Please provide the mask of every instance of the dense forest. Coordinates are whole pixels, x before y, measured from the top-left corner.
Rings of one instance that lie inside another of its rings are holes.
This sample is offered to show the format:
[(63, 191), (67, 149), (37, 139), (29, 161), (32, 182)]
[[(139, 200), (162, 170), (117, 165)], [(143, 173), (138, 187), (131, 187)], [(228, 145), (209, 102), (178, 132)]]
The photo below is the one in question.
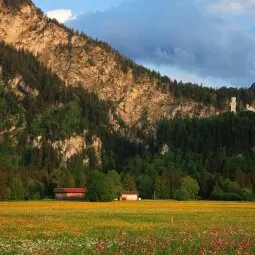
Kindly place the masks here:
[[(79, 187), (86, 186), (89, 191), (87, 199), (106, 201), (116, 198), (121, 190), (137, 190), (143, 199), (181, 199), (253, 200), (255, 190), (255, 114), (250, 112), (241, 112), (237, 114), (228, 113), (204, 119), (185, 119), (163, 120), (158, 123), (154, 134), (143, 133), (143, 131), (125, 127), (124, 123), (119, 119), (120, 131), (116, 131), (109, 120), (110, 102), (101, 102), (95, 94), (86, 92), (78, 83), (75, 87), (65, 86), (59, 78), (41, 64), (28, 52), (15, 50), (11, 47), (0, 43), (0, 169), (0, 200), (36, 199), (52, 197), (54, 187)], [(176, 97), (191, 98), (203, 103), (220, 105), (231, 96), (236, 96), (245, 103), (253, 102), (253, 89), (212, 89), (190, 84), (176, 83), (127, 60), (122, 63), (132, 67), (135, 72), (158, 76), (163, 84), (169, 84), (166, 88), (172, 90)], [(102, 140), (101, 164), (97, 160), (92, 146), (71, 157), (64, 165), (60, 152), (53, 146), (54, 142), (70, 138), (74, 134), (83, 136), (88, 143), (95, 134)], [(15, 90), (11, 86), (13, 79), (22, 77)], [(35, 146), (33, 142), (38, 137), (42, 137), (40, 146)], [(84, 164), (84, 155), (89, 157), (89, 164)], [(18, 97), (17, 91), (23, 95)]]

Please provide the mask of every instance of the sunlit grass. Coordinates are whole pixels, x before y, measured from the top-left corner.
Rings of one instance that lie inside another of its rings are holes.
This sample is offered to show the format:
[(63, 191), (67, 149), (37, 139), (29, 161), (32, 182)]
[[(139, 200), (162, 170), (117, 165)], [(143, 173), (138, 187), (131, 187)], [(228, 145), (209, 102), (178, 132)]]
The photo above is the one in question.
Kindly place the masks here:
[(185, 202), (163, 201), (118, 202), (106, 203), (94, 203), (41, 201), (39, 202), (6, 202), (0, 203), (0, 254), (91, 254), (192, 254), (196, 253), (203, 254), (255, 254), (255, 203), (215, 202)]

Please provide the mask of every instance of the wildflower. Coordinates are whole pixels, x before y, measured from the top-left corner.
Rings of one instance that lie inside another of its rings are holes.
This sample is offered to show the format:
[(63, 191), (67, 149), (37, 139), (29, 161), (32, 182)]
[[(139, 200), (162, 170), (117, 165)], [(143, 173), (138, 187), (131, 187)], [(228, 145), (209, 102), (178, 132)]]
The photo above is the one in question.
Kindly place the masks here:
[(251, 242), (249, 238), (246, 243), (245, 248), (249, 248), (251, 246)]
[(125, 239), (127, 235), (125, 232), (122, 232), (121, 237), (123, 239)]
[(144, 248), (142, 248), (141, 251), (142, 254), (145, 254), (146, 253), (146, 249)]

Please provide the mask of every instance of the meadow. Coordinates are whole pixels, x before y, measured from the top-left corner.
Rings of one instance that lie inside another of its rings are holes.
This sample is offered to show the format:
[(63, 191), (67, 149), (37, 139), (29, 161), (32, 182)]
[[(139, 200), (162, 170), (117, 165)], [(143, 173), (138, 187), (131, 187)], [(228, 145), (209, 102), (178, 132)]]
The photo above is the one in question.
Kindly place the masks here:
[(188, 254), (192, 255), (227, 254), (255, 254), (255, 203), (215, 202), (190, 202), (156, 201), (121, 202), (103, 203), (40, 201), (36, 202), (0, 202), (0, 254), (31, 254), (35, 255), (44, 254), (116, 254)]

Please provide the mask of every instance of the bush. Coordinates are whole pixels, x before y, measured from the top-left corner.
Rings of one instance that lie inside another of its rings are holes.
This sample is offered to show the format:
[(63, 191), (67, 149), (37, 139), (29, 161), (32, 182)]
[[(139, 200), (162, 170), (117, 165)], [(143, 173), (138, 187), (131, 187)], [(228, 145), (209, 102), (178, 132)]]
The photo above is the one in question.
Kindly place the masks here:
[(11, 192), (10, 196), (11, 200), (24, 200), (25, 196), (25, 191), (23, 183), (21, 180), (21, 179), (15, 177), (11, 179), (10, 184), (10, 188)]
[(174, 196), (175, 198), (176, 199), (180, 201), (190, 200), (188, 199), (190, 199), (188, 191), (186, 189), (180, 188), (182, 189), (178, 189), (175, 194)]
[(210, 196), (210, 199), (213, 200), (222, 200), (223, 195), (224, 193), (222, 189), (217, 185), (216, 185), (213, 190), (213, 191)]
[(87, 187), (88, 191), (87, 196), (88, 200), (92, 202), (105, 202), (112, 201), (115, 197), (114, 191), (114, 187), (112, 184), (112, 182), (108, 182), (108, 180), (107, 175), (97, 170), (92, 170), (94, 171), (91, 171), (88, 177), (88, 182)]
[(252, 201), (253, 197), (252, 191), (251, 190), (247, 188), (243, 188), (242, 190), (241, 188), (240, 195), (242, 198), (242, 200), (248, 201)]
[(174, 196), (176, 200), (187, 200), (196, 199), (198, 198), (198, 194), (199, 190), (200, 189), (197, 181), (191, 177), (189, 176), (186, 177), (182, 179), (182, 180), (180, 189), (177, 190)]
[(240, 201), (244, 200), (242, 195), (239, 194), (234, 192), (226, 192), (217, 185), (216, 185), (210, 197), (210, 199), (220, 201)]
[(241, 196), (239, 194), (235, 193), (223, 193), (221, 199), (221, 200), (226, 201), (241, 201), (243, 200)]
[(240, 191), (240, 187), (238, 183), (234, 182), (229, 179), (226, 179), (223, 184), (223, 188), (224, 192), (235, 193), (239, 193)]
[(227, 178), (224, 181), (222, 184), (222, 188), (221, 188), (217, 185), (215, 186), (213, 191), (211, 194), (210, 199), (216, 200), (231, 201), (251, 201), (253, 198), (253, 194), (251, 190), (247, 188), (245, 188), (241, 189), (239, 184), (235, 182), (234, 182)]
[(32, 179), (31, 178), (28, 182), (28, 193), (26, 198), (30, 200), (38, 200), (44, 197), (44, 185), (40, 181)]

